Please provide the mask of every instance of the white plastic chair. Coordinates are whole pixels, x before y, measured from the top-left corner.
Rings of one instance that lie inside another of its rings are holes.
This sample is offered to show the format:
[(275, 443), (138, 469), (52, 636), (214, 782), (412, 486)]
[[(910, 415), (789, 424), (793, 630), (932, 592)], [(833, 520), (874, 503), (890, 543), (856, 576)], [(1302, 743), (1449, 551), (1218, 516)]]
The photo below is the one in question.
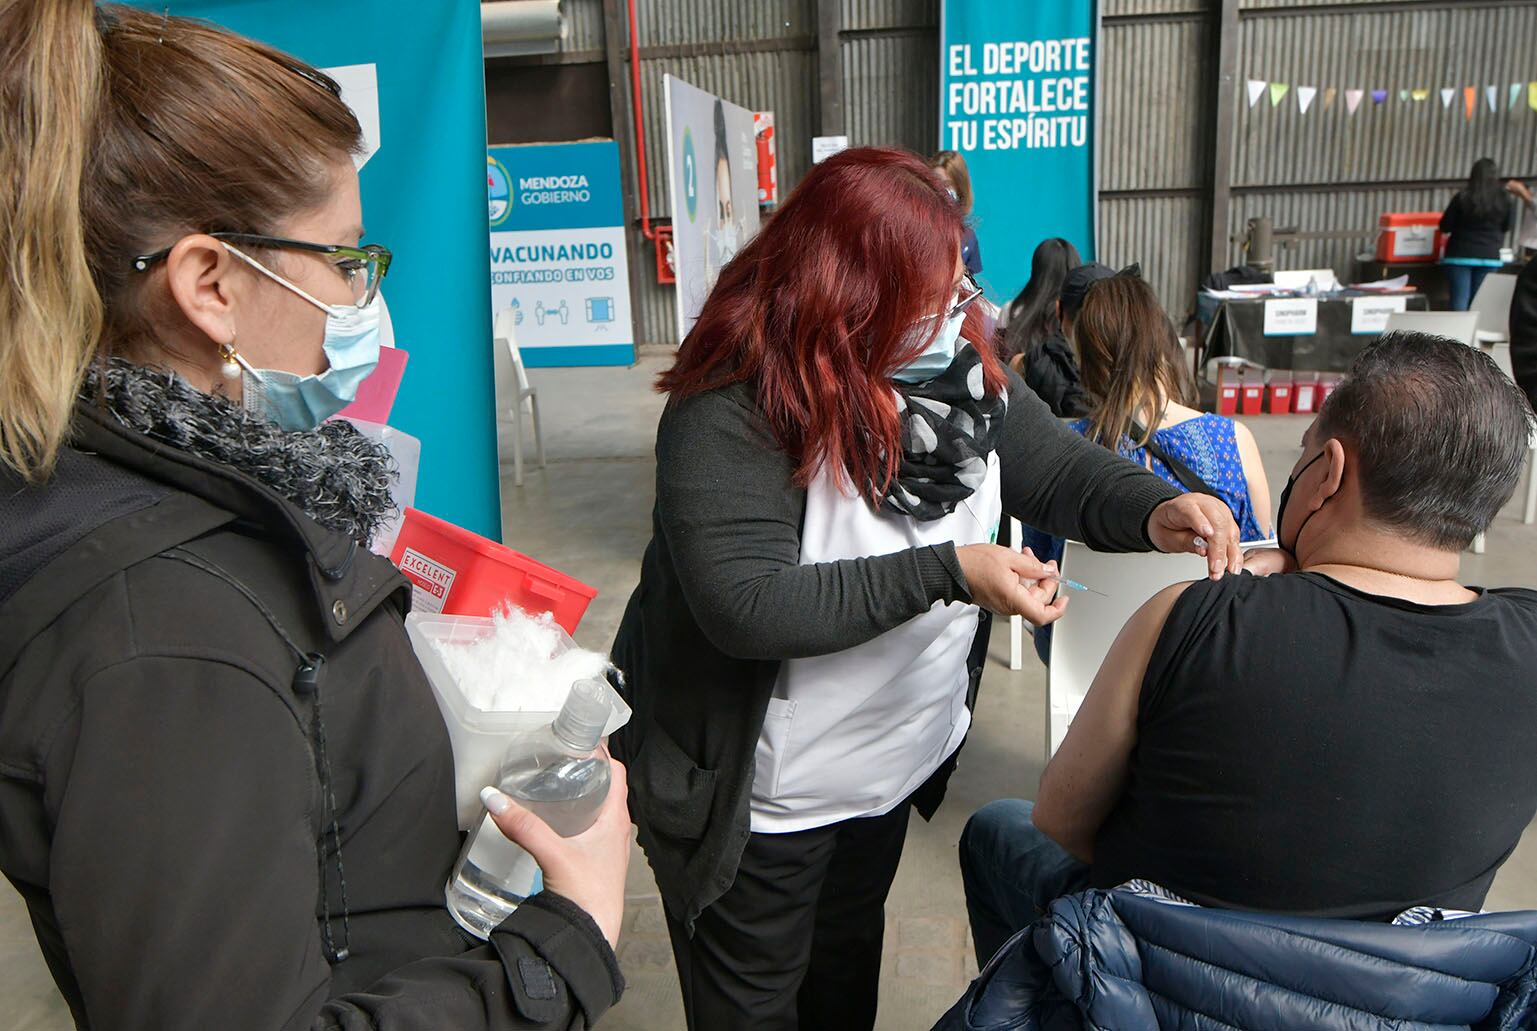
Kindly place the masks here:
[[(1076, 541), (1067, 541), (1060, 565), (1061, 573), (1103, 594), (1072, 591), (1070, 604), (1053, 629), (1046, 706), (1046, 742), (1049, 756), (1056, 751), (1112, 644), (1127, 620), (1158, 591), (1177, 582), (1202, 579), (1209, 574), (1205, 558), (1191, 554), (1134, 553), (1118, 554), (1096, 552)], [(1244, 543), (1243, 548), (1274, 547), (1274, 541)]]
[[(1523, 512), (1523, 524), (1530, 525), (1537, 522), (1537, 429), (1529, 438), (1529, 462), (1527, 491)], [(1510, 345), (1508, 341), (1494, 343), (1485, 348), (1499, 367), (1509, 378), (1514, 379), (1510, 350)], [(1481, 549), (1476, 553), (1482, 553)]]
[(495, 316), (494, 341), (505, 344), (513, 370), (516, 395), (510, 409), (513, 438), (515, 485), (521, 487), (524, 483), (524, 466), (522, 416), (525, 409), (529, 412), (533, 427), (538, 465), (542, 469), (547, 467), (540, 420), (536, 389), (530, 385), (515, 338), (513, 311), (509, 308), (501, 311)]
[(1475, 344), (1479, 317), (1477, 312), (1407, 311), (1390, 313), (1385, 330), (1392, 332), (1402, 330), (1419, 332), (1437, 335), (1460, 341), (1471, 346)]
[(1509, 318), (1517, 276), (1507, 274), (1493, 273), (1486, 276), (1472, 302), (1469, 309), (1478, 315), (1475, 341), (1480, 344), (1509, 343)]

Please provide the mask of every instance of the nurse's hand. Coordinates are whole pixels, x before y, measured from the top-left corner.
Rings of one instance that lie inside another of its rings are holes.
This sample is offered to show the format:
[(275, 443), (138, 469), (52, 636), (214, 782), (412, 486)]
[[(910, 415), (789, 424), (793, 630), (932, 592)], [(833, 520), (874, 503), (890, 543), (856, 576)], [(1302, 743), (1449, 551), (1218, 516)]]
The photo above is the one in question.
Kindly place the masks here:
[(1067, 605), (1066, 596), (1053, 599), (1058, 593), (1056, 580), (1046, 579), (1057, 575), (1056, 562), (1040, 563), (1028, 548), (1021, 553), (991, 543), (958, 547), (957, 553), (972, 601), (981, 607), (1003, 616), (1021, 615), (1037, 627), (1053, 622), (1063, 614)]
[(1211, 580), (1220, 579), (1226, 572), (1237, 573), (1243, 570), (1243, 556), (1240, 544), (1240, 532), (1226, 503), (1210, 494), (1187, 493), (1163, 503), (1154, 510), (1147, 524), (1148, 536), (1159, 551), (1166, 553), (1194, 553), (1206, 557)]

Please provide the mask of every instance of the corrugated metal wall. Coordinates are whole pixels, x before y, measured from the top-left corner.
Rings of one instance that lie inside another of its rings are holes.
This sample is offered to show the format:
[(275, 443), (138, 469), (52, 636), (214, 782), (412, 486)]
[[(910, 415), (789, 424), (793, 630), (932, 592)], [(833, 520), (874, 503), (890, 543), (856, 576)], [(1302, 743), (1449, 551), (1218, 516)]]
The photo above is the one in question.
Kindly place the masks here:
[(1206, 15), (1188, 12), (1193, 0), (1122, 0), (1112, 6), (1129, 14), (1172, 13), (1170, 17), (1147, 20), (1117, 20), (1106, 16), (1100, 38), (1099, 258), (1115, 266), (1136, 260), (1172, 315), (1181, 318), (1189, 308), (1200, 273), (1205, 206), (1204, 197), (1210, 146), (1210, 120), (1199, 116), (1212, 85), (1204, 57), (1212, 30)]
[[(1348, 276), (1355, 253), (1367, 246), (1382, 211), (1441, 208), (1475, 157), (1493, 156), (1509, 174), (1537, 175), (1537, 117), (1522, 98), (1514, 110), (1486, 111), (1482, 87), (1537, 80), (1537, 0), (1241, 0), (1235, 90), (1229, 231), (1240, 236), (1248, 218), (1262, 214), (1305, 231), (1360, 231), (1359, 240), (1310, 243), (1279, 254), (1283, 267), (1331, 266)], [(1101, 0), (1099, 254), (1108, 262), (1139, 260), (1173, 316), (1190, 311), (1197, 283), (1206, 273), (1215, 77), (1213, 62), (1217, 0)], [(664, 70), (749, 108), (776, 111), (780, 189), (786, 194), (809, 167), (809, 140), (818, 130), (817, 0), (637, 0), (641, 47), (693, 47), (692, 55), (642, 58), (642, 87), (652, 211), (667, 215), (661, 76)], [(937, 146), (939, 0), (840, 0), (844, 127), (854, 144), (897, 144), (925, 154)], [(671, 288), (656, 286), (651, 248), (636, 246), (645, 284), (636, 302), (638, 340), (659, 343), (675, 340)], [(603, 49), (602, 0), (562, 0), (570, 31), (563, 48), (573, 60)], [(1321, 88), (1313, 109), (1302, 117), (1291, 93), (1277, 106), (1247, 107), (1243, 82), (1250, 77)], [(1345, 88), (1388, 88), (1391, 98), (1378, 109), (1367, 99), (1353, 120), (1345, 114)], [(1463, 85), (1478, 85), (1478, 111), (1470, 122), (1459, 113)], [(1425, 102), (1401, 103), (1397, 90), (1431, 89)], [(1443, 111), (1436, 89), (1459, 87), (1452, 111)], [(751, 53), (709, 52), (712, 44), (746, 42)], [(1236, 244), (1216, 263), (1235, 264), (1242, 256)], [(1340, 92), (1327, 112), (1322, 89), (1332, 85)]]
[(561, 49), (565, 52), (596, 51), (604, 47), (603, 0), (561, 0), (560, 8), (567, 25), (567, 34)]
[[(816, 52), (807, 50), (782, 50), (742, 54), (679, 58), (642, 59), (642, 99), (647, 130), (646, 143), (651, 214), (670, 216), (667, 182), (667, 140), (663, 82), (665, 72), (750, 109), (774, 111), (778, 175), (782, 190), (801, 179), (809, 165), (817, 79)], [(637, 339), (643, 343), (676, 343), (675, 288), (656, 283), (655, 262), (647, 244), (639, 259), (646, 272), (640, 298), (634, 299)]]
[[(1333, 183), (1465, 176), (1474, 158), (1490, 155), (1507, 168), (1530, 162), (1537, 151), (1537, 117), (1524, 105), (1525, 82), (1537, 76), (1537, 5), (1498, 8), (1346, 13), (1243, 19), (1240, 33), (1239, 116), (1236, 123), (1235, 185), (1283, 182)], [(1307, 115), (1301, 115), (1293, 92), (1273, 108), (1267, 97), (1250, 109), (1243, 91), (1247, 77), (1340, 90), (1333, 107), (1324, 111), (1322, 91)], [(1378, 106), (1368, 97), (1354, 116), (1348, 114), (1342, 93), (1348, 88), (1387, 89), (1390, 98)], [(1470, 120), (1464, 116), (1462, 87), (1476, 86), (1476, 111)], [(1523, 102), (1514, 110), (1508, 108), (1508, 85), (1520, 81)], [(1400, 89), (1425, 89), (1431, 94), (1425, 101), (1401, 101)], [(1498, 85), (1497, 112), (1488, 111), (1483, 90), (1490, 84)], [(1445, 86), (1457, 90), (1451, 110), (1444, 109), (1438, 91)]]
[[(671, 215), (667, 191), (667, 144), (663, 75), (668, 73), (750, 110), (767, 110), (775, 112), (778, 174), (782, 188), (799, 180), (809, 166), (818, 87), (815, 45), (816, 11), (814, 0), (754, 0), (750, 3), (715, 0), (637, 0), (637, 20), (641, 48), (693, 44), (708, 48), (710, 43), (756, 41), (769, 48), (745, 53), (721, 53), (682, 57), (641, 58), (641, 93), (645, 120), (649, 199), (653, 216)], [(677, 342), (674, 288), (657, 284), (651, 244), (641, 239), (642, 248), (631, 255), (644, 269), (640, 296), (633, 299), (637, 338), (640, 343), (667, 344)]]
[[(1272, 0), (1247, 0), (1248, 7), (1265, 8), (1241, 20), (1233, 172), (1235, 194), (1229, 225), (1231, 236), (1242, 236), (1248, 218), (1268, 214), (1277, 226), (1309, 231), (1359, 231), (1356, 240), (1307, 242), (1277, 255), (1283, 267), (1333, 267), (1342, 275), (1353, 274), (1356, 254), (1371, 247), (1379, 214), (1385, 211), (1442, 210), (1476, 158), (1492, 156), (1509, 175), (1537, 172), (1537, 118), (1525, 103), (1526, 83), (1537, 75), (1537, 4), (1526, 2), (1450, 4), (1425, 0), (1422, 9), (1373, 10), (1369, 3), (1354, 11), (1295, 12), (1309, 5), (1292, 0), (1287, 14)], [(1276, 107), (1265, 97), (1251, 109), (1243, 92), (1245, 78), (1285, 82), (1292, 88)], [(1302, 116), (1294, 95), (1297, 85), (1312, 85), (1320, 91), (1308, 114)], [(1355, 116), (1347, 112), (1345, 89), (1368, 91)], [(1476, 87), (1474, 115), (1464, 115), (1464, 86)], [(1490, 112), (1484, 95), (1488, 84), (1498, 87), (1496, 110)], [(1425, 100), (1400, 100), (1400, 90), (1427, 90)], [(1509, 85), (1522, 84), (1518, 105), (1509, 107)], [(1388, 98), (1379, 106), (1369, 97), (1371, 89), (1387, 89)], [(1440, 89), (1456, 89), (1450, 109), (1443, 107)], [(1319, 193), (1283, 189), (1311, 184), (1328, 187)], [(1337, 89), (1333, 105), (1325, 110), (1325, 88)], [(1229, 261), (1241, 261), (1241, 247), (1233, 244)]]
[[(939, 79), (937, 28), (931, 26), (924, 28), (907, 28), (844, 39), (840, 44), (844, 101), (845, 130), (852, 145), (894, 145), (928, 155), (938, 149)], [(781, 176), (781, 189), (787, 183)]]

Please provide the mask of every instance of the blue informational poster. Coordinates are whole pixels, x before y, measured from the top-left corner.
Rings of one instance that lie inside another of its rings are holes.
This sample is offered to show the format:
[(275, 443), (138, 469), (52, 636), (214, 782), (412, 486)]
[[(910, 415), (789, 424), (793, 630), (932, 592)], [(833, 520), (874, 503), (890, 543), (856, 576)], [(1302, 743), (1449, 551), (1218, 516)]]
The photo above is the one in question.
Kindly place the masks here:
[(367, 241), (385, 244), (395, 256), (383, 288), (396, 343), (411, 356), (390, 422), (420, 440), (423, 448), (415, 506), (474, 532), (500, 540), (501, 527), (489, 292), (484, 263), (487, 211), (480, 169), (485, 157), (484, 73), (479, 5), (471, 0), (372, 0), (367, 5), (317, 3), (312, 0), (137, 0), (137, 6), (171, 15), (203, 18), (281, 48), (333, 75), (363, 126), (368, 148), (359, 172)]
[(999, 3), (988, 0), (943, 0), (941, 19), (940, 148), (957, 151), (967, 162), (974, 193), (973, 221), (984, 263), (983, 281), (994, 301), (1012, 299), (1028, 280), (1031, 257), (1037, 243), (1052, 236), (1070, 240), (1086, 261), (1094, 255), (1096, 230), (1095, 99), (1097, 79), (1097, 16), (1095, 0)]
[(491, 310), (511, 310), (515, 339), (526, 367), (631, 365), (635, 358), (618, 150), (614, 140), (494, 147), (486, 154), (489, 207)]

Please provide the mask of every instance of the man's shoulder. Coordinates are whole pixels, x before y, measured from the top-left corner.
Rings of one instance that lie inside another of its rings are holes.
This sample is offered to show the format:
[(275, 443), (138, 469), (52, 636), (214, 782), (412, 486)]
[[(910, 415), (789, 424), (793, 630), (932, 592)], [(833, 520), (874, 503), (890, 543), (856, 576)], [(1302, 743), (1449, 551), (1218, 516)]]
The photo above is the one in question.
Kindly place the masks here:
[(1520, 587), (1487, 588), (1484, 592), (1485, 597), (1514, 611), (1519, 613), (1525, 618), (1537, 622), (1537, 589)]

